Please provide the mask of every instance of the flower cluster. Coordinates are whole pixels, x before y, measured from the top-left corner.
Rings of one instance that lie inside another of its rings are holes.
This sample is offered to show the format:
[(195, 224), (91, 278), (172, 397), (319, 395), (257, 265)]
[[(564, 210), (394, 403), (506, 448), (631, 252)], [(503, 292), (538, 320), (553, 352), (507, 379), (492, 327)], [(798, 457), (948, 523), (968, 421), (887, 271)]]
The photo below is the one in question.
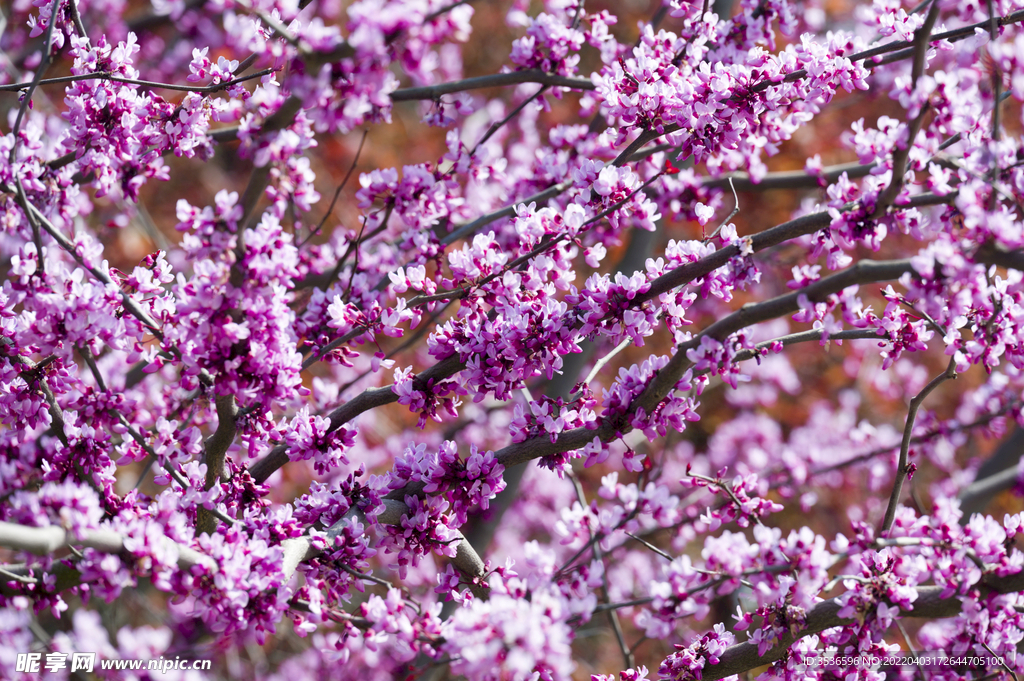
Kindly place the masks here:
[(750, 349), (751, 344), (743, 332), (727, 339), (724, 343), (707, 335), (702, 335), (698, 346), (687, 351), (687, 359), (693, 363), (694, 372), (704, 373), (714, 376), (720, 376), (734, 389), (738, 387), (738, 382), (748, 380), (741, 370), (737, 362), (733, 359), (740, 350)]
[(567, 620), (571, 613), (558, 595), (547, 591), (535, 591), (526, 599), (526, 583), (514, 577), (504, 584), (498, 575), (491, 579), (492, 593), (487, 600), (474, 599), (458, 610), (442, 629), (447, 641), (442, 647), (443, 652), (459, 654), (459, 660), (452, 665), (453, 672), (484, 680), (543, 678), (559, 681), (570, 680), (574, 665), (571, 655), (571, 632)]
[(408, 406), (411, 411), (419, 413), (418, 427), (423, 428), (426, 424), (428, 418), (438, 422), (442, 420), (441, 415), (438, 411), (439, 407), (452, 418), (458, 415), (457, 407), (462, 403), (458, 396), (467, 393), (455, 380), (437, 381), (431, 378), (417, 386), (410, 367), (404, 370), (395, 369), (395, 381), (392, 389), (398, 397), (398, 402)]
[(715, 625), (714, 630), (698, 638), (689, 645), (676, 644), (677, 651), (673, 653), (663, 661), (658, 671), (660, 678), (675, 681), (682, 681), (699, 680), (702, 676), (702, 670), (709, 664), (713, 665), (719, 663), (719, 657), (736, 638), (731, 632), (726, 632), (724, 625), (720, 623)]
[(579, 334), (587, 338), (602, 335), (609, 336), (612, 341), (617, 342), (626, 336), (642, 347), (644, 337), (652, 334), (657, 322), (657, 312), (649, 305), (637, 305), (634, 299), (650, 290), (650, 281), (643, 273), (638, 272), (628, 277), (622, 273), (616, 273), (614, 279), (607, 275), (593, 275), (587, 279), (584, 290), (566, 296), (566, 301), (573, 306), (573, 311), (581, 323)]
[[(68, 109), (65, 117), (70, 125), (63, 147), (75, 153), (80, 172), (95, 174), (97, 194), (101, 196), (111, 193), (135, 200), (142, 185), (149, 179), (169, 179), (169, 173), (161, 157), (164, 150), (170, 148), (170, 140), (163, 130), (163, 123), (172, 121), (174, 106), (152, 94), (141, 91), (137, 85), (96, 79), (77, 81), (68, 87), (66, 102)], [(107, 72), (128, 79), (139, 79), (139, 74), (132, 62), (141, 49), (134, 34), (129, 34), (127, 40), (113, 47), (103, 39), (93, 46), (86, 37), (71, 37), (75, 60), (72, 73), (77, 75), (98, 72)], [(185, 140), (177, 132), (178, 144), (190, 150), (201, 143), (191, 139)]]
[[(763, 175), (765, 169), (759, 158), (762, 149), (774, 154), (777, 142), (792, 136), (802, 116), (828, 102), (838, 89), (867, 89), (864, 68), (841, 55), (852, 51), (850, 38), (831, 34), (828, 46), (806, 38), (777, 56), (758, 49), (728, 54), (724, 47), (719, 54), (712, 46), (718, 41), (718, 21), (714, 14), (687, 18), (687, 38), (662, 30), (656, 34), (648, 25), (632, 55), (606, 66), (594, 79), (599, 96), (612, 115), (626, 125), (662, 133), (678, 129), (685, 132), (681, 158), (693, 155), (696, 161), (723, 155), (733, 167), (742, 164)], [(812, 76), (782, 85), (793, 63), (814, 63), (808, 71)], [(762, 115), (766, 111), (774, 112), (769, 118)]]
[(520, 68), (529, 69), (539, 69), (547, 73), (554, 73), (565, 76), (575, 75), (576, 67), (579, 62), (578, 52), (584, 43), (585, 37), (584, 32), (572, 26), (566, 26), (561, 18), (546, 13), (542, 13), (532, 20), (525, 36), (514, 41), (509, 59)]
[(728, 497), (727, 503), (713, 514), (709, 513), (709, 526), (713, 531), (722, 524), (734, 521), (741, 527), (749, 527), (751, 520), (759, 524), (762, 517), (781, 511), (783, 507), (779, 504), (763, 497), (767, 487), (756, 475), (736, 476), (730, 481), (723, 480), (727, 472), (723, 468), (714, 479), (692, 474), (688, 469), (688, 477), (681, 480), (682, 484), (700, 488), (706, 488), (716, 494), (722, 493)]
[(331, 430), (331, 420), (320, 416), (311, 416), (306, 406), (289, 423), (286, 430), (286, 441), (289, 447), (289, 456), (294, 460), (306, 460), (313, 459), (316, 471), (321, 475), (341, 465), (346, 465), (350, 462), (344, 453), (354, 445), (354, 433), (343, 427)]
[(531, 401), (528, 406), (529, 413), (520, 405), (516, 405), (511, 426), (512, 442), (521, 442), (527, 439), (541, 435), (547, 435), (553, 443), (557, 441), (558, 434), (566, 430), (583, 427), (596, 422), (596, 416), (593, 411), (596, 401), (587, 386), (580, 384), (574, 389), (572, 399), (552, 398), (543, 395), (539, 401)]
[(490, 500), (506, 487), (502, 477), (504, 467), (496, 461), (493, 452), (478, 452), (474, 444), (466, 460), (460, 459), (456, 442), (444, 441), (436, 453), (427, 453), (426, 444), (408, 448), (403, 456), (396, 459), (395, 469), (389, 477), (389, 487), (393, 490), (402, 489), (411, 483), (423, 483), (423, 490), (427, 495), (445, 498), (450, 503), (457, 525), (466, 523), (468, 511), (476, 507), (486, 511)]

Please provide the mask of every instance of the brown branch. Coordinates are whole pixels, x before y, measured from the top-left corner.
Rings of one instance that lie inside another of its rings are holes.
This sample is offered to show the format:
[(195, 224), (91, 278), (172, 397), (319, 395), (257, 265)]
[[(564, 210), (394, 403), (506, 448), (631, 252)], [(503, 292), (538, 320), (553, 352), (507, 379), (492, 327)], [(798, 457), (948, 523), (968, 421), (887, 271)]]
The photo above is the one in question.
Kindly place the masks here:
[[(312, 539), (308, 535), (286, 540), (281, 544), (284, 554), (282, 562), (283, 584), (289, 580), (300, 563), (318, 556), (321, 552), (312, 546)], [(461, 533), (457, 531), (456, 540), (456, 554), (452, 559), (452, 564), (469, 577), (482, 578), (485, 574), (484, 563), (477, 552)], [(376, 517), (376, 522), (386, 525), (400, 525), (403, 519), (408, 516), (410, 508), (400, 500), (385, 499), (383, 512)], [(353, 508), (340, 520), (328, 529), (326, 543), (328, 547), (333, 546), (335, 539), (352, 520), (357, 520), (365, 527), (367, 523), (366, 517), (357, 509)]]
[[(616, 609), (608, 609), (607, 614), (608, 620), (623, 658), (624, 667), (629, 670), (635, 666), (635, 657), (626, 642), (623, 630)], [(578, 503), (582, 509), (589, 507), (583, 487), (577, 475), (571, 475), (570, 479), (574, 487)], [(600, 591), (605, 601), (610, 601), (607, 574), (607, 569), (602, 571)], [(601, 548), (599, 541), (593, 543), (593, 552), (595, 560), (605, 566), (605, 555)], [(592, 538), (598, 534), (600, 534), (591, 529)]]
[(912, 87), (915, 87), (918, 80), (924, 73), (928, 46), (932, 43), (931, 32), (939, 15), (940, 5), (937, 0), (932, 0), (931, 6), (922, 26), (916, 30), (913, 41), (914, 53), (912, 68)]
[[(83, 530), (78, 538), (60, 526), (29, 527), (7, 522), (0, 522), (0, 546), (11, 550), (24, 551), (38, 555), (49, 555), (66, 548), (77, 547), (90, 548), (104, 553), (117, 554), (125, 554), (124, 537), (111, 530), (101, 529)], [(211, 558), (187, 546), (177, 543), (164, 535), (163, 541), (177, 552), (177, 564), (180, 569), (187, 570), (198, 564), (215, 573), (218, 569), (217, 563)], [(71, 581), (66, 577), (58, 582), (58, 590), (72, 587), (81, 581), (76, 572), (72, 570), (77, 578)]]
[(332, 213), (339, 197), (342, 191), (347, 184), (356, 167), (368, 134), (368, 129), (364, 129), (359, 145), (348, 170), (342, 181), (338, 186), (326, 211), (322, 219), (315, 229), (310, 232), (303, 241), (298, 244), (298, 248), (302, 248), (309, 240), (319, 233)]
[(275, 69), (268, 68), (245, 76), (235, 78), (216, 84), (204, 86), (181, 85), (121, 77), (110, 72), (102, 71), (43, 79), (37, 82), (28, 82), (0, 85), (0, 92), (15, 92), (38, 86), (93, 80), (100, 80), (125, 84), (129, 84), (152, 89), (163, 89), (184, 92), (190, 92), (204, 94), (217, 92), (237, 84), (258, 78), (275, 72)]
[(73, 23), (80, 37), (84, 39), (88, 42), (89, 38), (80, 13), (77, 0), (69, 0), (69, 9)]
[(505, 86), (524, 83), (535, 83), (548, 86), (563, 87), (580, 90), (594, 90), (595, 86), (589, 79), (568, 77), (545, 73), (538, 69), (530, 69), (468, 78), (457, 81), (428, 86), (399, 89), (392, 92), (390, 96), (393, 101), (437, 100), (442, 95), (477, 89)]
[[(655, 279), (647, 292), (637, 295), (633, 300), (635, 306), (656, 298), (662, 294), (709, 274), (720, 267), (725, 266), (733, 258), (740, 254), (739, 245), (729, 245), (698, 261), (681, 266)], [(827, 212), (822, 211), (800, 217), (750, 236), (750, 246), (755, 253), (796, 238), (811, 234), (830, 225), (832, 219)], [(939, 196), (932, 194), (922, 194), (911, 198), (907, 204), (898, 207), (905, 208), (947, 204), (955, 200), (955, 196)], [(846, 212), (855, 208), (859, 204), (851, 203), (843, 208), (841, 212)]]
[(448, 245), (460, 239), (468, 237), (474, 234), (481, 228), (499, 219), (513, 216), (518, 205), (546, 201), (559, 195), (572, 185), (571, 181), (567, 181), (552, 186), (533, 195), (522, 199), (502, 208), (485, 215), (457, 228), (441, 240), (441, 244)]
[(21, 376), (31, 388), (32, 381), (37, 381), (39, 389), (48, 405), (48, 412), (51, 417), (51, 427), (57, 437), (65, 447), (69, 447), (69, 440), (66, 434), (63, 412), (57, 402), (54, 394), (48, 384), (43, 374), (43, 370), (48, 362), (45, 360), (38, 365), (17, 354), (7, 355), (12, 363), (25, 366), (26, 370)]
[(886, 512), (878, 536), (884, 536), (892, 526), (902, 490), (903, 481), (910, 472), (909, 451), (916, 416), (924, 400), (941, 384), (947, 380), (955, 379), (956, 375), (955, 370), (956, 366), (955, 359), (951, 358), (945, 371), (936, 377), (919, 393), (911, 400), (902, 440), (896, 474)]
[[(254, 222), (256, 208), (268, 185), (270, 179), (271, 163), (254, 168), (247, 185), (240, 200), (243, 215), (238, 224), (240, 228), (247, 228)], [(266, 119), (258, 134), (263, 135), (284, 129), (293, 122), (294, 118), (302, 107), (302, 99), (292, 94), (284, 102), (280, 108)], [(240, 256), (244, 247), (244, 239), (240, 235), (235, 249)], [(240, 261), (241, 257), (236, 258)]]
[[(473, 292), (478, 290), (493, 280), (502, 276), (507, 272), (515, 270), (538, 255), (554, 247), (566, 239), (565, 234), (557, 236), (548, 235), (533, 249), (508, 263), (499, 271), (493, 273), (474, 283), (461, 288), (430, 295), (418, 295), (408, 302), (408, 307), (412, 307), (438, 301), (460, 299), (467, 297)], [(624, 198), (617, 201), (609, 207), (583, 223), (582, 227), (587, 227), (598, 222), (618, 210), (661, 177), (660, 172)]]
[[(18, 198), (19, 205), (26, 214), (31, 216), (38, 221), (41, 227), (83, 268), (104, 284), (118, 286), (107, 273), (86, 264), (72, 242), (65, 236), (32, 204)], [(163, 340), (163, 335), (158, 325), (138, 304), (131, 296), (120, 290), (122, 302), (126, 309), (153, 333), (158, 339)], [(10, 188), (6, 185), (0, 185), (0, 190), (10, 193)]]
[[(390, 385), (385, 387), (368, 389), (331, 412), (329, 416), (330, 424), (326, 432), (330, 433), (366, 411), (397, 401), (398, 397)], [(419, 374), (413, 380), (415, 389), (424, 390), (431, 379), (437, 381), (449, 378), (466, 367), (456, 355), (452, 355)], [(257, 483), (263, 483), (279, 468), (289, 461), (287, 445), (278, 445), (268, 455), (254, 464), (249, 470)]]
[(703, 187), (725, 188), (729, 186), (729, 182), (731, 178), (737, 191), (748, 192), (782, 189), (815, 189), (819, 187), (819, 178), (830, 184), (835, 182), (845, 173), (851, 180), (867, 176), (875, 168), (875, 164), (861, 164), (854, 162), (824, 168), (821, 175), (813, 175), (805, 171), (785, 171), (769, 173), (757, 183), (751, 181), (749, 174), (741, 172), (733, 173), (713, 178), (705, 178), (702, 182)]
[[(815, 605), (808, 613), (804, 625), (794, 633), (788, 630), (780, 637), (780, 641), (763, 655), (758, 655), (758, 644), (746, 642), (733, 645), (720, 655), (718, 664), (707, 664), (702, 671), (702, 681), (714, 681), (772, 663), (783, 658), (792, 644), (798, 639), (832, 628), (851, 624), (857, 620), (839, 617), (841, 607), (835, 598)], [(913, 610), (901, 613), (906, 617), (940, 619), (956, 616), (962, 609), (960, 598), (955, 594), (947, 598), (941, 598), (945, 587), (937, 586), (917, 586), (917, 598), (913, 601)], [(992, 573), (987, 574), (977, 583), (983, 596), (992, 593), (1004, 594), (1024, 591), (1024, 571), (1001, 578)]]
[(52, 6), (50, 19), (43, 38), (43, 57), (34, 74), (33, 80), (28, 86), (28, 90), (21, 101), (11, 133), (13, 140), (8, 160), (11, 165), (15, 163), (20, 142), (20, 128), (24, 120), (25, 115), (31, 105), (31, 100), (35, 90), (42, 80), (45, 73), (49, 68), (52, 60), (52, 49), (51, 40), (56, 21), (57, 13), (60, 3), (55, 1)]
[[(908, 136), (904, 146), (893, 151), (893, 167), (891, 181), (878, 198), (873, 217), (877, 219), (885, 214), (889, 207), (895, 200), (904, 186), (907, 162), (917, 136), (920, 131), (929, 108), (926, 103), (908, 126)], [(929, 38), (939, 12), (939, 4), (937, 0), (932, 0), (932, 4), (924, 23), (915, 33), (913, 43), (912, 90), (924, 72), (926, 55), (930, 42)]]
[(907, 162), (915, 140), (923, 124), (924, 119), (928, 112), (928, 105), (922, 107), (918, 115), (908, 126), (908, 138), (904, 147), (896, 149), (893, 153), (893, 167), (891, 181), (878, 197), (873, 217), (877, 219), (885, 214), (898, 196), (904, 186)]
[[(820, 341), (824, 332), (820, 329), (813, 329), (808, 331), (798, 332), (756, 344), (755, 348), (737, 352), (734, 358), (736, 362), (753, 359), (761, 355), (763, 351), (770, 349), (775, 343), (780, 343), (785, 347), (795, 344), (813, 341)], [(841, 331), (828, 336), (828, 341), (861, 340), (867, 339), (872, 340), (886, 340), (880, 336), (875, 328), (869, 329), (853, 329)]]
[[(216, 410), (218, 417), (218, 425), (214, 433), (205, 443), (205, 461), (207, 467), (205, 485), (205, 490), (210, 490), (214, 485), (218, 484), (224, 473), (224, 466), (227, 451), (233, 443), (236, 433), (236, 425), (237, 405), (233, 394), (218, 395), (215, 400)], [(209, 510), (201, 506), (197, 510), (197, 521), (196, 528), (197, 534), (204, 532), (212, 535), (216, 528), (216, 519)]]

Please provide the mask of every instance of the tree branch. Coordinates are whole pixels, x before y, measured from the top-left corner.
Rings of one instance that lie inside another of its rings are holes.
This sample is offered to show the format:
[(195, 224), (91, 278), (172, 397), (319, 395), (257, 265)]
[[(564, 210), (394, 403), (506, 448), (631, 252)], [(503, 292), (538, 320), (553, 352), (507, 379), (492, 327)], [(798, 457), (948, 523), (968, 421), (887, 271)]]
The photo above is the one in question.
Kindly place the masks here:
[(205, 94), (218, 92), (234, 85), (274, 73), (276, 69), (269, 68), (216, 84), (206, 86), (190, 85), (181, 85), (151, 81), (126, 78), (104, 71), (42, 79), (37, 82), (25, 82), (0, 85), (0, 92), (16, 92), (38, 86), (67, 83), (90, 80), (98, 80), (135, 85), (151, 89), (163, 89), (182, 92), (189, 92)]
[[(215, 400), (216, 410), (218, 417), (218, 426), (214, 433), (205, 443), (205, 461), (207, 467), (205, 485), (205, 489), (209, 490), (218, 483), (223, 475), (226, 453), (234, 441), (236, 433), (236, 425), (237, 405), (233, 394), (218, 395)], [(216, 529), (216, 519), (209, 509), (201, 506), (197, 508), (197, 517), (196, 530), (197, 534), (205, 532), (212, 535)]]
[(534, 83), (550, 86), (563, 87), (580, 90), (594, 90), (595, 86), (589, 79), (573, 78), (546, 73), (538, 69), (531, 69), (474, 77), (436, 85), (399, 89), (392, 92), (390, 96), (393, 101), (436, 100), (442, 95), (477, 89), (505, 86), (524, 83)]
[(916, 416), (925, 398), (942, 383), (956, 377), (955, 368), (955, 359), (951, 358), (945, 371), (936, 377), (916, 396), (911, 400), (902, 440), (896, 474), (889, 501), (878, 536), (883, 536), (888, 532), (892, 525), (901, 494), (903, 481), (910, 472), (909, 461), (909, 450)]
[[(969, 506), (981, 499), (991, 500), (996, 494), (1012, 487), (1017, 483), (1020, 473), (1017, 466), (1012, 466), (989, 476), (975, 481), (961, 491), (958, 497), (960, 499), (962, 508)], [(963, 521), (969, 520), (969, 514), (965, 513)]]
[[(94, 549), (103, 553), (119, 554), (126, 551), (123, 537), (112, 530), (96, 529), (83, 531), (80, 540), (63, 528), (58, 526), (36, 527), (29, 527), (7, 522), (0, 522), (0, 546), (17, 551), (25, 551), (38, 555), (49, 555), (62, 549), (77, 546)], [(196, 565), (201, 565), (208, 570), (216, 572), (218, 568), (216, 563), (213, 559), (186, 546), (177, 543), (165, 536), (163, 540), (177, 551), (177, 563), (179, 568), (188, 569)]]
[[(321, 551), (314, 548), (310, 537), (304, 536), (285, 540), (281, 545), (284, 551), (282, 570), (284, 575), (283, 582), (288, 582), (300, 563), (320, 555)], [(484, 562), (476, 551), (459, 531), (456, 549), (456, 556), (452, 558), (452, 564), (469, 577), (481, 578), (485, 575)], [(411, 512), (405, 503), (392, 499), (384, 499), (385, 511), (375, 518), (377, 522), (387, 525), (400, 525), (402, 520)], [(365, 527), (368, 521), (363, 513), (354, 507), (340, 520), (327, 530), (327, 547), (332, 546), (336, 538), (352, 520), (357, 520)]]
[(459, 240), (473, 235), (481, 228), (499, 219), (513, 216), (518, 205), (544, 202), (559, 195), (573, 185), (569, 180), (552, 186), (527, 198), (522, 199), (474, 220), (461, 226), (441, 239), (441, 243), (446, 246)]
[(875, 168), (875, 164), (861, 164), (854, 162), (832, 166), (825, 168), (820, 176), (810, 174), (804, 170), (773, 172), (769, 173), (757, 183), (751, 181), (749, 174), (741, 172), (727, 174), (720, 177), (705, 178), (702, 183), (704, 187), (724, 188), (729, 186), (730, 177), (737, 191), (749, 192), (782, 189), (819, 189), (819, 178), (830, 184), (835, 182), (845, 173), (851, 179), (865, 177)]
[[(795, 633), (787, 632), (782, 635), (780, 642), (763, 655), (758, 655), (758, 643), (745, 642), (733, 645), (720, 655), (718, 664), (707, 664), (702, 671), (702, 681), (714, 681), (772, 663), (783, 658), (794, 641), (830, 628), (851, 624), (857, 620), (839, 617), (840, 605), (836, 599), (830, 599), (817, 605), (807, 613), (805, 624)], [(914, 602), (913, 610), (902, 613), (908, 617), (934, 619), (953, 617), (961, 612), (962, 606), (959, 596), (954, 594), (947, 598), (941, 598), (945, 587), (935, 586), (917, 587), (917, 598)], [(986, 574), (978, 584), (983, 596), (988, 593), (1012, 593), (1024, 590), (1024, 571), (1001, 578), (993, 573)]]
[[(331, 412), (329, 416), (330, 424), (326, 432), (332, 432), (364, 412), (397, 401), (398, 397), (391, 385), (378, 388), (368, 389)], [(414, 386), (419, 390), (424, 389), (430, 380), (440, 381), (466, 368), (456, 355), (452, 355), (414, 377)], [(268, 455), (254, 464), (249, 470), (256, 482), (261, 484), (289, 460), (287, 453), (288, 445), (278, 445)]]

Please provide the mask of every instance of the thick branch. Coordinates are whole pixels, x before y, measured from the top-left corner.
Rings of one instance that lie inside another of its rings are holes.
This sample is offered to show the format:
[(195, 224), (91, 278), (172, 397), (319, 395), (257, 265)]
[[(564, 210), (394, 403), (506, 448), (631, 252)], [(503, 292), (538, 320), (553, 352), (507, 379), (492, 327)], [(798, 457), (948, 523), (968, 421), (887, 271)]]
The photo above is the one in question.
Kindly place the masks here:
[[(852, 285), (870, 283), (895, 279), (912, 270), (909, 260), (881, 262), (863, 260), (850, 268), (789, 294), (756, 304), (749, 304), (715, 323), (689, 341), (678, 346), (675, 354), (666, 366), (654, 377), (646, 390), (632, 402), (628, 410), (630, 415), (642, 408), (649, 414), (669, 393), (692, 363), (686, 357), (687, 350), (698, 348), (702, 335), (721, 341), (733, 333), (749, 326), (795, 312), (799, 309), (798, 298), (804, 294), (812, 302), (817, 302)], [(546, 435), (510, 445), (496, 452), (496, 459), (507, 468), (533, 459), (581, 448), (597, 437), (606, 442), (632, 429), (629, 425), (606, 424), (595, 430), (579, 428), (561, 433), (553, 444)]]
[[(1020, 475), (1017, 466), (1012, 466), (989, 476), (975, 481), (967, 487), (958, 495), (962, 508), (974, 505), (980, 500), (985, 500), (989, 501), (997, 494), (1016, 485)], [(969, 514), (964, 514), (963, 521), (969, 520)]]
[[(798, 298), (804, 294), (814, 303), (853, 285), (896, 279), (912, 269), (909, 260), (882, 262), (865, 260), (845, 270), (792, 293), (756, 304), (749, 304), (713, 324), (691, 340), (678, 346), (675, 354), (669, 362), (652, 380), (645, 391), (634, 400), (626, 413), (631, 414), (642, 408), (649, 414), (669, 393), (692, 363), (686, 357), (687, 350), (698, 348), (703, 335), (721, 341), (730, 335), (749, 326), (795, 312), (799, 309)], [(528, 460), (581, 448), (597, 437), (606, 442), (632, 429), (625, 415), (621, 424), (607, 423), (594, 430), (579, 428), (561, 433), (553, 444), (546, 435), (510, 445), (496, 452), (496, 459), (506, 467), (524, 462)]]
[[(397, 401), (398, 397), (390, 385), (379, 388), (369, 389), (337, 408), (329, 415), (330, 425), (327, 432), (331, 432), (365, 412)], [(431, 379), (438, 381), (450, 377), (465, 368), (465, 364), (461, 362), (457, 356), (453, 355), (415, 376), (413, 385), (419, 390), (423, 390)], [(262, 483), (289, 460), (287, 453), (288, 445), (280, 445), (250, 468), (250, 473), (258, 483)]]
[[(0, 522), (0, 546), (13, 550), (30, 552), (36, 555), (47, 555), (72, 546), (91, 548), (104, 553), (119, 554), (125, 551), (123, 537), (114, 531), (100, 529), (83, 531), (81, 539), (76, 538), (64, 528), (56, 526), (42, 527), (29, 527), (7, 522)], [(187, 569), (200, 564), (210, 571), (217, 571), (217, 563), (211, 558), (164, 536), (164, 541), (176, 550), (178, 555), (177, 562), (179, 568)]]
[[(783, 658), (790, 645), (798, 639), (835, 627), (851, 624), (856, 620), (839, 617), (840, 606), (836, 599), (830, 599), (815, 606), (807, 615), (805, 624), (794, 634), (790, 632), (785, 633), (778, 644), (762, 655), (758, 655), (758, 644), (748, 642), (731, 645), (721, 656), (718, 664), (705, 666), (701, 681), (714, 681), (772, 663)], [(959, 597), (955, 595), (948, 598), (941, 598), (944, 587), (934, 586), (917, 587), (918, 598), (914, 601), (913, 610), (902, 614), (909, 617), (932, 619), (941, 619), (955, 616), (960, 613), (962, 606)], [(979, 583), (983, 595), (987, 593), (1012, 593), (1024, 590), (1024, 571), (1005, 577), (998, 577), (988, 573)]]
[[(709, 274), (740, 254), (739, 245), (729, 245), (698, 261), (684, 265), (666, 273), (653, 281), (649, 290), (633, 299), (635, 305), (651, 300), (664, 293)], [(819, 212), (800, 217), (751, 236), (750, 245), (755, 253), (796, 238), (811, 234), (830, 225), (832, 220), (827, 212)], [(922, 194), (911, 198), (910, 202), (898, 208), (920, 207), (950, 203), (954, 200), (955, 196), (939, 196), (931, 194)], [(854, 208), (856, 204), (849, 204), (844, 211)]]
[[(284, 555), (282, 569), (284, 576), (283, 582), (287, 582), (294, 573), (299, 563), (317, 557), (321, 552), (313, 547), (309, 536), (304, 536), (286, 540), (282, 544)], [(452, 564), (466, 575), (478, 578), (484, 576), (485, 572), (483, 560), (462, 534), (458, 533), (456, 556), (452, 558)], [(399, 525), (404, 517), (410, 513), (409, 507), (401, 501), (390, 499), (384, 499), (385, 511), (376, 517), (378, 523), (389, 525)], [(336, 538), (354, 518), (365, 526), (368, 521), (359, 509), (352, 509), (343, 518), (327, 530), (327, 545), (332, 546)]]
[(1007, 250), (1001, 246), (992, 242), (987, 242), (979, 247), (974, 256), (974, 261), (1009, 269), (1014, 269), (1020, 271), (1024, 271), (1024, 251), (1018, 250), (1011, 251)]
[[(205, 461), (207, 467), (205, 485), (207, 491), (218, 483), (223, 475), (226, 453), (234, 441), (236, 433), (236, 423), (237, 407), (234, 395), (218, 395), (215, 402), (218, 419), (218, 426), (214, 433), (205, 443)], [(197, 522), (196, 527), (197, 533), (205, 532), (212, 535), (216, 528), (216, 519), (209, 509), (201, 506), (197, 510)]]

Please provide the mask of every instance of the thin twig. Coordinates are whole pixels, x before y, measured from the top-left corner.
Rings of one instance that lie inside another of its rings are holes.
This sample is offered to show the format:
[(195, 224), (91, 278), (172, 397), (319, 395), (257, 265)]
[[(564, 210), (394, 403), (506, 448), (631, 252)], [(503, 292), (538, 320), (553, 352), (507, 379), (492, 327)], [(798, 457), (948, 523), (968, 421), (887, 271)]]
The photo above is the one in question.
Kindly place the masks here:
[(764, 525), (758, 516), (754, 516), (744, 511), (742, 502), (736, 495), (729, 484), (722, 480), (705, 476), (687, 471), (687, 476), (693, 478), (701, 480), (710, 485), (713, 485), (723, 490), (735, 505), (737, 514), (745, 515), (752, 519), (759, 525)]
[(572, 181), (566, 181), (552, 186), (533, 195), (517, 201), (481, 217), (457, 228), (441, 240), (442, 245), (449, 245), (461, 239), (472, 235), (481, 228), (499, 219), (514, 215), (517, 207), (526, 204), (544, 202), (560, 194), (572, 186)]
[(992, 659), (998, 660), (999, 664), (1010, 674), (1015, 681), (1019, 681), (1017, 674), (1007, 665), (1003, 657), (996, 654), (988, 644), (979, 639), (979, 643), (990, 653)]
[(640, 543), (644, 546), (658, 555), (670, 561), (674, 560), (672, 556), (638, 536), (628, 532), (623, 532), (628, 536)]
[(607, 354), (597, 361), (591, 371), (582, 383), (589, 384), (612, 359), (629, 345), (634, 342), (632, 338), (627, 337)]
[(937, 376), (916, 396), (911, 400), (900, 450), (895, 479), (886, 512), (878, 535), (883, 536), (888, 532), (893, 523), (901, 494), (904, 480), (911, 470), (909, 463), (909, 450), (916, 416), (923, 402), (931, 392), (944, 382), (956, 377), (955, 371), (956, 367), (955, 358), (951, 358), (945, 371)]
[(267, 68), (257, 72), (208, 86), (190, 85), (181, 85), (136, 79), (127, 78), (104, 71), (56, 77), (37, 81), (0, 85), (0, 92), (15, 92), (27, 89), (33, 89), (38, 86), (93, 80), (100, 80), (132, 85), (153, 89), (162, 89), (203, 94), (214, 93), (240, 83), (259, 78), (275, 72), (274, 68)]
[[(615, 603), (609, 603), (599, 604), (593, 608), (593, 612), (601, 612), (611, 610), (615, 610), (649, 604), (654, 600), (652, 596), (644, 598), (637, 599)], [(633, 649), (635, 651), (635, 645)]]
[(32, 97), (36, 88), (42, 80), (51, 63), (52, 57), (52, 36), (56, 20), (57, 11), (61, 4), (58, 0), (53, 0), (50, 20), (44, 35), (43, 52), (43, 57), (34, 74), (33, 81), (29, 84), (21, 102), (12, 131), (12, 145), (9, 155), (9, 164), (14, 165), (16, 161), (20, 140), (20, 129), (31, 102)]
[(0, 576), (1, 576), (8, 580), (16, 581), (22, 584), (29, 585), (35, 585), (39, 583), (39, 580), (34, 578), (22, 575), (18, 575), (0, 566)]
[(342, 191), (353, 173), (356, 167), (368, 134), (368, 130), (364, 130), (362, 137), (352, 162), (343, 180), (337, 188), (323, 218), (317, 226), (297, 247), (302, 248), (309, 240), (319, 233), (330, 216)]
[[(622, 627), (615, 609), (608, 609), (608, 619), (624, 660), (625, 668), (630, 669), (635, 666), (635, 658), (630, 648), (626, 643)], [(577, 499), (581, 507), (585, 509), (588, 505), (582, 485), (577, 476), (574, 474), (569, 476), (576, 492)], [(607, 581), (607, 570), (602, 570), (602, 589), (605, 600), (609, 600), (609, 591)], [(594, 543), (593, 550), (595, 559), (604, 565), (604, 556), (598, 543)]]
[[(491, 281), (502, 276), (507, 272), (512, 271), (542, 253), (552, 248), (565, 240), (567, 236), (563, 234), (553, 238), (545, 238), (531, 251), (517, 258), (508, 264), (501, 270), (485, 277), (477, 283), (449, 291), (427, 296), (417, 296), (407, 303), (409, 307), (421, 305), (441, 300), (452, 300), (458, 298), (465, 298), (472, 292), (479, 289)], [(624, 198), (614, 203), (609, 207), (583, 223), (581, 229), (596, 223), (611, 214), (617, 211), (656, 181), (660, 179), (664, 173), (658, 173)]]
[(538, 98), (552, 86), (545, 84), (540, 87), (534, 94), (524, 100), (518, 105), (506, 116), (502, 120), (492, 124), (483, 136), (469, 153), (470, 157), (474, 156), (479, 148), (484, 144), (499, 130), (526, 107), (530, 103)]
[(390, 95), (391, 101), (436, 100), (442, 95), (478, 89), (528, 83), (535, 83), (553, 87), (564, 87), (581, 90), (594, 90), (595, 86), (589, 79), (573, 78), (546, 73), (538, 69), (532, 69), (468, 78), (457, 81), (430, 86), (407, 88), (395, 90)]

